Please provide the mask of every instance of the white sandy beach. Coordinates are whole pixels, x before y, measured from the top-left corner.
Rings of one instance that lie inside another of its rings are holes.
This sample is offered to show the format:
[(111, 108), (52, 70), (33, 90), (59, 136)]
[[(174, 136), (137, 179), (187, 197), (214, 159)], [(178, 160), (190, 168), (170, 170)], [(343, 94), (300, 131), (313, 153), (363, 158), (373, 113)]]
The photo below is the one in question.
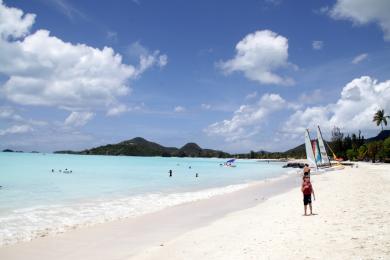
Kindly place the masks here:
[(129, 219), (68, 232), (58, 236), (46, 237), (6, 247), (0, 248), (0, 259), (303, 259), (390, 259), (390, 165), (375, 165), (359, 163), (359, 168), (350, 168), (311, 177), (317, 199), (314, 203), (314, 211), (317, 215), (304, 217), (300, 184), (297, 180), (279, 187), (279, 194), (268, 198), (265, 186), (256, 186), (248, 190), (175, 207), (137, 219)]
[(189, 232), (171, 241), (166, 242), (163, 246), (153, 248), (135, 257), (134, 259), (390, 259), (390, 165), (372, 165), (359, 163), (360, 168), (346, 168), (345, 170), (312, 177), (312, 181), (317, 197), (314, 203), (314, 211), (317, 215), (306, 217), (302, 216), (303, 210), (301, 195), (299, 188), (275, 197), (255, 207), (231, 214), (206, 227)]

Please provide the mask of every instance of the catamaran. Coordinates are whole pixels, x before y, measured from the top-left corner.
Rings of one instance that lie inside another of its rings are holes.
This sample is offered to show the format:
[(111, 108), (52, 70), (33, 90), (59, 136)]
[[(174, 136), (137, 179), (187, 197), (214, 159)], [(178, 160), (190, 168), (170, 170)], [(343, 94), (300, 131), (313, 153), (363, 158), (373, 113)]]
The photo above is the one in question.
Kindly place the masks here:
[(317, 172), (320, 168), (328, 168), (332, 166), (328, 155), (325, 147), (325, 143), (323, 139), (321, 130), (319, 126), (317, 126), (317, 139), (312, 139), (310, 138), (310, 134), (308, 129), (306, 129), (305, 136), (305, 146), (307, 159), (308, 163), (311, 168), (315, 168)]

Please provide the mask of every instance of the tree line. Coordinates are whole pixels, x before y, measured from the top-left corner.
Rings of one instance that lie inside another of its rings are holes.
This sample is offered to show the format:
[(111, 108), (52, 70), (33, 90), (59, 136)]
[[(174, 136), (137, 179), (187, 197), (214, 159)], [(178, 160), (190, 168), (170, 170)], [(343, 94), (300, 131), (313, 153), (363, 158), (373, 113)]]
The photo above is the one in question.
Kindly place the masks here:
[[(338, 158), (345, 160), (358, 161), (358, 160), (365, 161), (371, 160), (373, 162), (379, 161), (384, 162), (390, 162), (390, 136), (382, 140), (366, 140), (359, 129), (357, 134), (353, 133), (350, 135), (345, 135), (341, 131), (339, 127), (334, 127), (331, 134), (331, 138), (330, 142), (327, 142), (326, 148), (329, 156), (333, 156), (333, 154)], [(266, 159), (297, 158), (306, 158), (306, 153), (304, 144), (285, 152), (269, 152), (261, 151), (257, 152), (251, 151), (249, 153), (235, 154), (236, 158)], [(390, 116), (386, 115), (383, 109), (376, 111), (373, 117), (373, 121), (377, 126), (381, 126), (381, 132), (383, 132), (383, 126), (387, 126), (387, 120), (390, 119)]]
[(331, 149), (338, 158), (342, 158), (346, 160), (357, 161), (367, 161), (371, 160), (373, 162), (379, 161), (384, 162), (389, 162), (390, 158), (390, 136), (384, 140), (380, 140), (367, 142), (366, 141), (359, 130), (358, 135), (354, 134), (345, 136), (338, 127), (335, 127), (332, 132), (332, 137), (330, 145)]
[[(345, 160), (357, 161), (359, 160), (363, 161), (367, 161), (371, 160), (373, 162), (379, 161), (382, 162), (390, 162), (390, 136), (383, 140), (376, 140), (366, 141), (359, 130), (358, 134), (354, 133), (351, 135), (344, 136), (339, 127), (335, 127), (332, 131), (331, 137), (331, 141), (329, 147), (330, 152), (334, 153), (336, 157), (341, 158)], [(383, 126), (387, 126), (387, 119), (390, 119), (390, 116), (386, 115), (383, 109), (379, 109), (374, 115), (372, 120), (377, 126), (381, 126), (381, 134), (383, 131)]]

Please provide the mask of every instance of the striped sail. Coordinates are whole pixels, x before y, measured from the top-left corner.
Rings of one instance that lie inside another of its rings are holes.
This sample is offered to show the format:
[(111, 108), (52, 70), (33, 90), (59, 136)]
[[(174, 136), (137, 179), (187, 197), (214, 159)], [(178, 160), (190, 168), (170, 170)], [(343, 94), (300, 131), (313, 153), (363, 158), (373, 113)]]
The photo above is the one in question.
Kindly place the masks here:
[(328, 157), (324, 143), (322, 136), (322, 135), (319, 125), (317, 128), (317, 134), (319, 150), (321, 155), (321, 162), (320, 164), (326, 165), (330, 165), (329, 157)]
[(315, 160), (315, 161), (317, 165), (322, 164), (322, 161), (321, 152), (320, 152), (318, 140), (311, 140), (312, 147)]

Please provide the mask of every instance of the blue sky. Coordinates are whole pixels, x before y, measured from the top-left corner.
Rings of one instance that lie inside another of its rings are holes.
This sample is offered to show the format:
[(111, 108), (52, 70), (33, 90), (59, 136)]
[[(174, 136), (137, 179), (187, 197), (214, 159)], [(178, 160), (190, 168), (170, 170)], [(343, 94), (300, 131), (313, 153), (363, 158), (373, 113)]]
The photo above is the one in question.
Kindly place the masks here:
[(0, 148), (48, 151), (63, 149), (82, 149), (141, 136), (168, 146), (181, 146), (190, 141), (196, 142), (203, 147), (221, 149), (231, 152), (245, 152), (253, 150), (281, 151), (303, 143), (303, 128), (313, 129), (319, 123), (328, 137), (333, 126), (339, 126), (346, 133), (361, 131), (367, 136), (375, 135), (379, 130), (371, 121), (373, 113), (380, 108), (390, 113), (390, 17), (390, 3), (385, 0), (366, 1), (362, 0), (314, 1), (261, 0), (251, 1), (165, 1), (138, 0), (130, 1), (86, 1), (52, 0), (14, 1), (2, 0), (0, 13)]

